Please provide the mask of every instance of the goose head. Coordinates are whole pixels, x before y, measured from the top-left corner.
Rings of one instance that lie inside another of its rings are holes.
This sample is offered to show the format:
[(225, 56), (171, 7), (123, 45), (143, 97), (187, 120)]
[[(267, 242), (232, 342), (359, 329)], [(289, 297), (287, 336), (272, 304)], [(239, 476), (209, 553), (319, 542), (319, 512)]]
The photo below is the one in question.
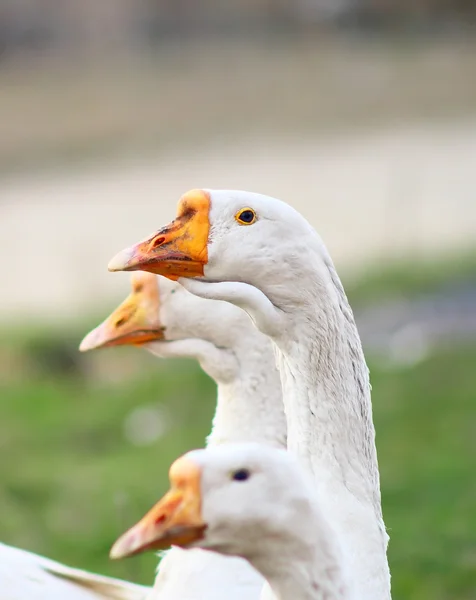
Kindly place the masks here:
[(246, 558), (269, 552), (268, 546), (276, 546), (282, 540), (290, 542), (296, 538), (306, 537), (306, 519), (313, 511), (312, 494), (302, 473), (295, 461), (286, 451), (257, 444), (227, 444), (218, 448), (191, 451), (174, 462), (169, 471), (170, 491), (134, 526), (116, 541), (111, 551), (111, 558), (122, 558), (150, 550), (163, 549), (173, 545), (189, 548), (197, 547)]
[[(176, 219), (143, 241), (122, 251), (111, 260), (108, 267), (110, 271), (126, 271), (143, 270), (162, 275), (171, 279), (180, 279), (182, 284), (187, 279), (196, 279), (208, 282), (242, 282), (264, 293), (273, 305), (284, 310), (311, 299), (311, 295), (305, 293), (310, 281), (318, 279), (323, 287), (329, 283), (328, 254), (322, 242), (310, 224), (293, 208), (280, 200), (252, 192), (221, 190), (191, 190), (179, 200)], [(195, 293), (195, 289), (189, 285), (188, 289)]]
[[(178, 282), (157, 276), (149, 272), (136, 271), (131, 273), (131, 292), (124, 302), (117, 308), (98, 326), (86, 335), (79, 346), (81, 351), (125, 345), (142, 347), (161, 358), (185, 356), (198, 359), (204, 371), (219, 383), (246, 382), (253, 376), (268, 383), (268, 390), (273, 389), (278, 396), (280, 392), (279, 377), (275, 368), (272, 348), (268, 339), (254, 328), (249, 318), (242, 310), (227, 302), (204, 299), (189, 292)], [(275, 412), (280, 423), (285, 419), (276, 407)]]
[(86, 335), (79, 346), (81, 351), (124, 345), (144, 346), (151, 351), (156, 347), (153, 342), (167, 342), (195, 338), (208, 340), (217, 346), (225, 348), (239, 343), (240, 338), (248, 336), (250, 328), (249, 319), (238, 309), (224, 302), (204, 300), (190, 293), (175, 281), (156, 276), (148, 272), (138, 271), (131, 273), (131, 291), (128, 297), (98, 326)]

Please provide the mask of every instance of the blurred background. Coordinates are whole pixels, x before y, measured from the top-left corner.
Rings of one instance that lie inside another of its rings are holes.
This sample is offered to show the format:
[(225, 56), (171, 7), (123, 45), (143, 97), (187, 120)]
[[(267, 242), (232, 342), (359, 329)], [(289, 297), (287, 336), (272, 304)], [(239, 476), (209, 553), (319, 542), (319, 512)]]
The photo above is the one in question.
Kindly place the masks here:
[(476, 598), (476, 75), (476, 3), (471, 0), (207, 0), (0, 0), (0, 265), (2, 269), (0, 309), (0, 541), (28, 549), (72, 565), (145, 583), (152, 583), (157, 559), (148, 555), (113, 564), (107, 559), (111, 542), (146, 511), (166, 489), (168, 465), (183, 451), (204, 445), (214, 408), (215, 387), (193, 362), (156, 360), (144, 351), (124, 348), (80, 355), (77, 348), (83, 335), (103, 319), (130, 292), (128, 275), (107, 273), (107, 261), (120, 249), (153, 231), (174, 216), (177, 198), (190, 187), (243, 188), (277, 196), (299, 209), (321, 233), (341, 274), (355, 312), (371, 370), (385, 520), (391, 537), (389, 550), (394, 598), (450, 600)]

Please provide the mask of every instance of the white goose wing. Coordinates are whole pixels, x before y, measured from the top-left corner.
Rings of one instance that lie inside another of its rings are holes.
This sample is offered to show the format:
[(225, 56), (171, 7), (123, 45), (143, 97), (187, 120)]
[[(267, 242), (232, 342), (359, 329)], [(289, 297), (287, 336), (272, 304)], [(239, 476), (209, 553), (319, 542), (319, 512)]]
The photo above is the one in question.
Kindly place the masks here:
[(0, 600), (144, 600), (150, 588), (129, 583), (121, 580), (93, 574), (82, 570), (69, 567), (32, 553), (0, 543)]

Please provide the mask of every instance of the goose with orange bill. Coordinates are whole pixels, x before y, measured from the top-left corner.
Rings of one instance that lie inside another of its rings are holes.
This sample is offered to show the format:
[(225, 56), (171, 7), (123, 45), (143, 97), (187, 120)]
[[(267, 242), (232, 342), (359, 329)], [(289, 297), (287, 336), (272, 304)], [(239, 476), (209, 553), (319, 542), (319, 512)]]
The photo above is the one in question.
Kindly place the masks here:
[(157, 550), (173, 544), (186, 548), (200, 548), (224, 555), (239, 556), (247, 560), (267, 581), (276, 600), (348, 600), (352, 597), (349, 575), (341, 549), (326, 517), (322, 514), (318, 497), (312, 483), (291, 454), (285, 451), (257, 444), (230, 444), (220, 449), (216, 447), (190, 452), (176, 461), (170, 470), (171, 489), (149, 512), (141, 521), (122, 536), (111, 549), (111, 558), (122, 558), (149, 550)]
[[(272, 344), (266, 336), (254, 328), (248, 316), (238, 308), (225, 302), (202, 299), (188, 292), (178, 283), (144, 272), (132, 273), (132, 290), (129, 296), (107, 319), (85, 337), (80, 346), (82, 351), (124, 345), (135, 345), (146, 349), (159, 357), (187, 357), (197, 359), (202, 368), (217, 384), (217, 404), (211, 432), (206, 444), (220, 448), (232, 442), (256, 442), (280, 448), (286, 448), (286, 427), (279, 374), (276, 368)], [(263, 584), (263, 578), (243, 560), (195, 550), (187, 553), (174, 547), (162, 560), (151, 597), (160, 600), (254, 600), (259, 598)]]
[(288, 448), (312, 476), (319, 491), (320, 507), (343, 550), (357, 598), (368, 600), (385, 600), (390, 598), (390, 577), (386, 552), (388, 539), (382, 515), (379, 476), (372, 411), (369, 375), (354, 317), (335, 267), (322, 240), (304, 217), (289, 205), (277, 199), (256, 193), (228, 190), (191, 190), (180, 199), (176, 219), (146, 240), (122, 251), (110, 261), (109, 271), (143, 270), (176, 279), (189, 291), (202, 298), (226, 301), (246, 311), (260, 331), (270, 337), (275, 346), (287, 421)]

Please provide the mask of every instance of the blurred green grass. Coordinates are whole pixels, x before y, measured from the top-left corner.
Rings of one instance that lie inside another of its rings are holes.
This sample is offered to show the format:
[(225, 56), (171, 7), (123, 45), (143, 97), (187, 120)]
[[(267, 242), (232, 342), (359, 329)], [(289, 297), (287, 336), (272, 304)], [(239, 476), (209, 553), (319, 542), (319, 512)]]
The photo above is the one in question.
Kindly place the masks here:
[[(0, 443), (3, 459), (0, 463), (0, 540), (40, 553), (72, 565), (145, 583), (152, 583), (157, 560), (152, 554), (116, 563), (108, 560), (108, 549), (117, 536), (140, 517), (167, 488), (167, 468), (176, 457), (191, 448), (203, 446), (214, 410), (215, 386), (192, 361), (160, 361), (139, 350), (124, 348), (82, 355), (75, 351), (81, 336), (94, 321), (82, 328), (78, 322), (60, 330), (28, 332), (11, 330), (0, 338), (0, 362), (3, 366), (0, 388)], [(389, 553), (392, 571), (393, 597), (420, 600), (468, 600), (476, 594), (476, 486), (475, 469), (476, 343), (442, 349), (415, 366), (387, 371), (378, 364), (370, 364), (385, 519), (391, 538)], [(354, 303), (397, 293), (411, 295), (474, 272), (474, 263), (466, 259), (457, 267), (411, 269), (399, 267), (349, 287), (349, 296)], [(166, 427), (161, 438), (148, 445), (133, 445), (126, 436), (128, 419), (136, 408), (160, 407), (166, 417)]]

